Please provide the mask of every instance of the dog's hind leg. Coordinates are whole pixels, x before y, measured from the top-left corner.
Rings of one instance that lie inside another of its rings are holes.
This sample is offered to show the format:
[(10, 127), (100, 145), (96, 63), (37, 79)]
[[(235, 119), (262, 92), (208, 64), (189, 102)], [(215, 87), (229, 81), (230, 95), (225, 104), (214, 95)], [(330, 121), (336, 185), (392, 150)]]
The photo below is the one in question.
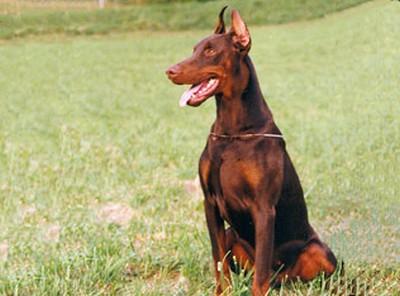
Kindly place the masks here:
[(332, 251), (323, 243), (318, 238), (314, 238), (309, 241), (303, 243), (302, 247), (299, 242), (295, 240), (294, 245), (289, 245), (292, 243), (285, 244), (285, 249), (279, 251), (277, 262), (279, 264), (283, 264), (283, 271), (280, 272), (277, 278), (278, 283), (279, 281), (299, 279), (303, 281), (308, 281), (313, 279), (320, 274), (324, 274), (326, 276), (330, 276), (336, 269), (337, 265), (337, 261)]

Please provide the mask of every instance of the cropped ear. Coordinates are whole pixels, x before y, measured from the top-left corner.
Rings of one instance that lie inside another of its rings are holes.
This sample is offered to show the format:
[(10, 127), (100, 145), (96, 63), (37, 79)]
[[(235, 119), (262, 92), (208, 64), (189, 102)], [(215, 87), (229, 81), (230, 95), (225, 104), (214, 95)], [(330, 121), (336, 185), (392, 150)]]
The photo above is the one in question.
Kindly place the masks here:
[(231, 19), (231, 24), (232, 24), (230, 32), (231, 32), (234, 44), (239, 48), (240, 52), (245, 53), (247, 53), (250, 49), (251, 45), (251, 41), (249, 32), (246, 25), (242, 19), (240, 15), (237, 10), (232, 10)]
[(226, 30), (225, 28), (224, 17), (224, 13), (227, 7), (228, 7), (227, 5), (223, 7), (219, 14), (219, 19), (216, 27), (214, 31), (215, 34), (224, 34)]

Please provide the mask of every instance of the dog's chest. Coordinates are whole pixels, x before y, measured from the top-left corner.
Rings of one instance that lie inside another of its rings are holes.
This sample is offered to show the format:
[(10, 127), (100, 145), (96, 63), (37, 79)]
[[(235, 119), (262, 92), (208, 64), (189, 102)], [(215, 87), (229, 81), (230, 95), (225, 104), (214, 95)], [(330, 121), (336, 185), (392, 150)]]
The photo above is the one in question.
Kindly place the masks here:
[(217, 204), (220, 213), (223, 218), (229, 222), (236, 220), (238, 216), (248, 216), (249, 211), (249, 207), (264, 179), (264, 171), (262, 166), (263, 152), (258, 150), (256, 143), (236, 142), (209, 143), (206, 149), (203, 153), (200, 163), (200, 176), (205, 187), (206, 191), (206, 197)]

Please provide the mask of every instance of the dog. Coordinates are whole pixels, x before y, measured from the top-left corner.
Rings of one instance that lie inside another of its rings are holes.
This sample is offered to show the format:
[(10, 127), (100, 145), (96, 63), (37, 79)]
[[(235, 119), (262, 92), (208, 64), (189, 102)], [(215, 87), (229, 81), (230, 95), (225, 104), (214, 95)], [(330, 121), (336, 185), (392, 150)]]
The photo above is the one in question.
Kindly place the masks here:
[[(320, 274), (330, 275), (337, 269), (337, 261), (333, 253), (325, 243), (321, 241), (309, 222), (303, 191), (298, 176), (286, 149), (284, 139), (261, 92), (255, 69), (248, 54), (251, 47), (251, 38), (247, 27), (237, 10), (231, 10), (231, 29), (227, 30), (224, 21), (225, 6), (219, 14), (219, 19), (213, 34), (200, 41), (194, 48), (192, 56), (168, 68), (166, 74), (173, 83), (193, 85), (181, 96), (180, 106), (199, 106), (210, 97), (215, 96), (217, 115), (199, 162), (199, 174), (204, 197), (205, 214), (211, 243), (216, 279), (215, 295), (220, 295), (230, 287), (230, 272), (235, 261), (242, 268), (254, 271), (251, 291), (254, 296), (266, 295), (271, 287), (271, 276), (276, 273), (275, 283), (297, 279), (308, 281)], [(226, 230), (225, 224), (230, 225)]]

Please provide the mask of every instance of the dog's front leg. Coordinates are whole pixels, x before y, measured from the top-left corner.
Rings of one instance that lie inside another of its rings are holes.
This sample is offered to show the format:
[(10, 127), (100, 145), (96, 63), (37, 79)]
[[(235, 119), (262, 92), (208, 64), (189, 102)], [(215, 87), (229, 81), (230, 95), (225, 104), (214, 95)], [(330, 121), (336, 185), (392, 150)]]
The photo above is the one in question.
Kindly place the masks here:
[(212, 253), (214, 262), (216, 281), (216, 295), (222, 294), (230, 285), (230, 275), (229, 266), (227, 260), (225, 260), (226, 251), (225, 244), (225, 233), (224, 222), (220, 215), (219, 211), (214, 201), (209, 200), (213, 197), (206, 197), (205, 202), (205, 207), (206, 219), (210, 238), (212, 247)]
[(259, 206), (253, 209), (252, 214), (255, 225), (255, 237), (255, 274), (253, 279), (252, 290), (253, 296), (265, 296), (269, 289), (269, 282), (271, 274), (274, 238), (275, 210), (274, 206), (264, 205), (266, 206)]

